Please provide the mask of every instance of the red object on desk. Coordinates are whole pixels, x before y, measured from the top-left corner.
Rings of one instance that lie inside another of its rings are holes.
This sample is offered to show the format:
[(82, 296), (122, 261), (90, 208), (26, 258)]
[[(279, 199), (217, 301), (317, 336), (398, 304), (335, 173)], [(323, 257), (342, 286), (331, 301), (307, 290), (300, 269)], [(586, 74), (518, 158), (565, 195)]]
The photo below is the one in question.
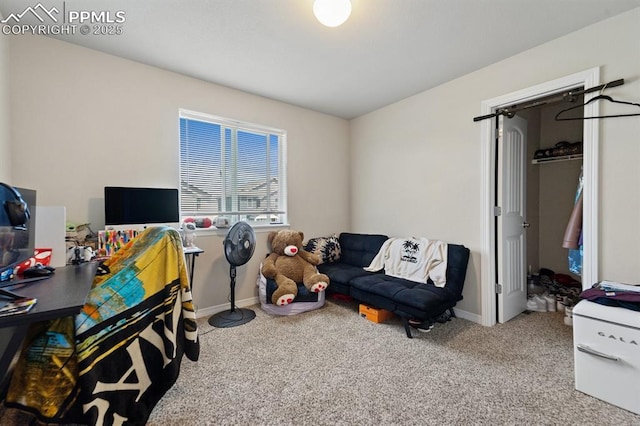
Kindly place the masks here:
[(36, 264), (40, 264), (44, 266), (48, 266), (51, 262), (52, 250), (51, 248), (36, 248), (34, 251), (34, 256), (29, 258), (17, 265), (14, 269), (14, 274), (21, 275), (24, 270), (31, 267), (35, 266)]

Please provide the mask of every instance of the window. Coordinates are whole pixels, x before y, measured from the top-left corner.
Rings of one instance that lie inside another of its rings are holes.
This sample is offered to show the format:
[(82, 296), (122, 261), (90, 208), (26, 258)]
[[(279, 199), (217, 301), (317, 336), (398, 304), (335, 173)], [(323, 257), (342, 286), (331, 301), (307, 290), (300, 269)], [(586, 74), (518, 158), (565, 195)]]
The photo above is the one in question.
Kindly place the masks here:
[(213, 220), (218, 216), (228, 217), (232, 223), (243, 220), (253, 224), (286, 223), (285, 141), (287, 136), (284, 131), (188, 111), (180, 110), (180, 205), (182, 218), (193, 217), (204, 226), (208, 226), (207, 217)]

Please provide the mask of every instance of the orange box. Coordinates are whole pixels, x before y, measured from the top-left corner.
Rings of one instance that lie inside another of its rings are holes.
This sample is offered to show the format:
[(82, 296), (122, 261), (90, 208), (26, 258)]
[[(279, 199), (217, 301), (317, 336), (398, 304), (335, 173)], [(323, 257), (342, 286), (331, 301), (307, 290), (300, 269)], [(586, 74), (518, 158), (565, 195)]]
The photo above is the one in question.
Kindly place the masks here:
[(387, 310), (375, 308), (363, 304), (359, 304), (359, 312), (360, 316), (365, 318), (375, 323), (381, 323), (393, 317), (393, 313)]

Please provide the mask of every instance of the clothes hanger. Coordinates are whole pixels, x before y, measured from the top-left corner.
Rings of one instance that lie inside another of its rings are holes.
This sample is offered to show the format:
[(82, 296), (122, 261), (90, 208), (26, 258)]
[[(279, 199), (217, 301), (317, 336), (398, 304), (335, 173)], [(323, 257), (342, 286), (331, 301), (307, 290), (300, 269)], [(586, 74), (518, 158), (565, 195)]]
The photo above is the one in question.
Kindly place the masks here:
[(581, 108), (593, 102), (601, 100), (605, 100), (614, 103), (635, 106), (640, 108), (640, 103), (635, 103), (617, 100), (614, 99), (609, 96), (602, 94), (605, 89), (608, 86), (605, 84), (601, 91), (601, 94), (593, 97), (583, 104), (575, 106), (562, 110), (556, 114), (555, 119), (557, 121), (582, 120), (606, 118), (640, 116), (640, 111), (636, 113), (605, 115), (589, 117), (573, 117), (559, 118), (563, 113), (579, 108)]

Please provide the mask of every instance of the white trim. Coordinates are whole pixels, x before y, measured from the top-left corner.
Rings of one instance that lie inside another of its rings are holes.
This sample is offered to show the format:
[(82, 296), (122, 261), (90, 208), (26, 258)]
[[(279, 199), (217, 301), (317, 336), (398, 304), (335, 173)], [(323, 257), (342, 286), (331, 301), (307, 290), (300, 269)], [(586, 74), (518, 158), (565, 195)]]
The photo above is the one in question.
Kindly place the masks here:
[(457, 318), (463, 319), (476, 323), (481, 324), (481, 317), (480, 315), (471, 313), (467, 311), (461, 310), (454, 308), (454, 313)]
[(277, 134), (281, 136), (286, 135), (286, 131), (281, 129), (265, 126), (260, 124), (250, 123), (213, 115), (180, 108), (179, 111), (179, 118), (183, 118), (193, 120), (200, 121), (231, 127), (239, 128), (245, 130), (260, 132)]
[[(230, 309), (230, 305), (231, 304), (227, 303), (222, 305), (216, 305), (201, 309), (196, 309), (196, 318), (198, 319), (211, 316), (219, 312), (225, 311)], [(259, 298), (256, 296), (251, 298), (240, 300), (235, 302), (236, 308), (245, 308), (250, 307), (253, 309), (255, 305), (259, 304)]]
[[(277, 231), (283, 229), (290, 229), (290, 224), (281, 223), (275, 224), (268, 224), (260, 225), (253, 223), (249, 223), (252, 227), (255, 233), (267, 233), (273, 231)], [(231, 227), (227, 228), (217, 228), (213, 226), (209, 228), (196, 228), (196, 238), (207, 236), (218, 236), (225, 237)]]
[[(481, 238), (481, 325), (491, 326), (496, 324), (496, 301), (494, 285), (496, 279), (495, 268), (495, 228), (493, 210), (494, 202), (495, 166), (494, 119), (486, 119), (481, 122), (481, 162), (482, 183), (481, 194), (481, 229), (483, 230)], [(598, 238), (599, 126), (598, 120), (584, 120), (583, 137), (584, 152), (583, 167), (584, 184), (583, 195), (583, 228), (584, 250), (582, 278), (583, 288), (589, 288), (598, 279)], [(481, 102), (481, 115), (489, 115), (499, 108), (526, 102), (581, 86), (586, 89), (597, 86), (600, 80), (600, 69), (596, 67), (588, 70), (494, 98)], [(600, 114), (597, 102), (585, 106), (584, 111), (585, 116), (595, 116)], [(598, 94), (585, 95), (585, 100)]]

